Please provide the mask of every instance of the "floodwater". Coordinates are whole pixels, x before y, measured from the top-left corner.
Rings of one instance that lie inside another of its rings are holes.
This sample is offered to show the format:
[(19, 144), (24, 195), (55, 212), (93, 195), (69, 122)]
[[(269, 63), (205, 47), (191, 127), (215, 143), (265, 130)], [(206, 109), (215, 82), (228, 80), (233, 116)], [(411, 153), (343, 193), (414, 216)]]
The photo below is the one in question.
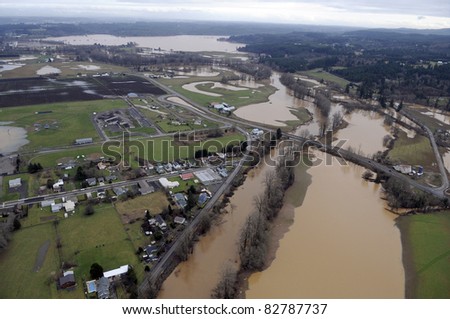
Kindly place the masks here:
[(165, 281), (159, 294), (158, 298), (209, 298), (212, 290), (220, 280), (222, 272), (225, 266), (229, 266), (237, 269), (239, 265), (238, 262), (238, 245), (241, 229), (247, 218), (253, 210), (253, 197), (259, 194), (262, 188), (262, 184), (266, 174), (271, 168), (262, 164), (261, 166), (251, 171), (248, 176), (243, 185), (238, 188), (230, 199), (230, 203), (226, 208), (228, 213), (221, 216), (221, 220), (204, 236), (195, 245), (193, 254), (189, 256), (188, 260), (180, 264)]
[(8, 155), (17, 152), (19, 148), (25, 145), (30, 142), (26, 139), (27, 133), (25, 129), (19, 127), (7, 126), (0, 122), (0, 154), (4, 155)]
[(207, 83), (211, 83), (213, 82), (206, 81), (204, 82), (196, 82), (185, 84), (181, 87), (184, 89), (192, 92), (210, 96), (215, 97), (220, 97), (223, 95), (216, 93), (210, 92), (202, 90), (201, 90), (196, 86), (201, 86), (207, 84)]
[(26, 64), (13, 63), (9, 63), (11, 64), (0, 64), (0, 72), (10, 71), (21, 67), (25, 65)]
[(450, 148), (447, 148), (447, 151), (443, 154), (442, 158), (443, 158), (444, 165), (448, 173), (450, 174)]
[(344, 148), (351, 146), (354, 150), (362, 152), (365, 155), (372, 155), (378, 151), (382, 151), (386, 149), (383, 145), (383, 137), (390, 134), (388, 129), (384, 124), (384, 117), (375, 112), (357, 110), (344, 116), (344, 120), (349, 123), (345, 128), (338, 131), (336, 135), (338, 141), (345, 140), (346, 142), (343, 147)]
[(152, 48), (158, 50), (160, 49), (166, 51), (185, 51), (190, 52), (211, 51), (237, 53), (237, 49), (246, 45), (239, 43), (234, 43), (223, 41), (217, 41), (221, 36), (210, 36), (188, 35), (170, 36), (126, 37), (120, 37), (102, 34), (97, 34), (95, 35), (57, 37), (52, 37), (44, 39), (50, 41), (58, 41), (73, 45), (92, 45), (96, 43), (103, 45), (114, 46), (125, 45), (130, 42), (137, 43), (138, 47)]
[(293, 108), (298, 108), (306, 105), (308, 103), (298, 99), (290, 95), (287, 88), (281, 84), (279, 80), (281, 74), (275, 73), (270, 77), (270, 84), (278, 90), (269, 97), (269, 101), (261, 103), (248, 105), (237, 109), (233, 114), (243, 119), (264, 124), (278, 126), (287, 126), (281, 121), (297, 120), (297, 117), (289, 111)]
[(394, 224), (395, 215), (391, 214), (384, 209), (385, 204), (380, 198), (380, 186), (363, 180), (360, 175), (365, 171), (360, 167), (352, 165), (344, 167), (335, 164), (331, 166), (322, 165), (308, 169), (312, 181), (302, 205), (296, 208), (294, 220), (289, 230), (280, 241), (276, 253), (276, 257), (268, 268), (262, 272), (251, 275), (249, 279), (249, 288), (246, 293), (246, 298), (404, 298), (404, 272), (402, 262), (402, 251), (399, 231)]
[(52, 74), (61, 73), (61, 70), (57, 68), (50, 66), (46, 65), (48, 66), (45, 66), (36, 71), (36, 74), (39, 75), (47, 75)]

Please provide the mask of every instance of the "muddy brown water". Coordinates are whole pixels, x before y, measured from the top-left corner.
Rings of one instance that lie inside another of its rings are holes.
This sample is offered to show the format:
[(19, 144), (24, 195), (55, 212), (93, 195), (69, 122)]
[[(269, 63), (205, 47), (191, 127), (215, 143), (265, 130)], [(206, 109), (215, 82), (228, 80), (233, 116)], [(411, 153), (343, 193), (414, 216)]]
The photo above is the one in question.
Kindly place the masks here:
[(402, 251), (399, 230), (393, 225), (396, 216), (385, 210), (385, 203), (380, 197), (380, 186), (360, 179), (364, 169), (352, 164), (343, 168), (335, 163), (331, 166), (322, 165), (308, 169), (312, 181), (308, 188), (302, 205), (296, 208), (294, 220), (288, 231), (280, 241), (274, 260), (266, 270), (252, 275), (249, 279), (249, 287), (246, 293), (246, 298), (404, 298), (404, 272), (402, 262)]
[(220, 220), (211, 229), (211, 230), (196, 243), (193, 253), (186, 262), (180, 263), (164, 283), (160, 292), (158, 298), (209, 298), (212, 290), (220, 280), (222, 272), (225, 266), (229, 266), (237, 269), (239, 265), (238, 260), (238, 244), (241, 228), (247, 218), (251, 213), (253, 209), (253, 197), (258, 194), (261, 189), (265, 175), (271, 168), (263, 165), (251, 171), (243, 184), (234, 193), (227, 208), (228, 213), (221, 216)]

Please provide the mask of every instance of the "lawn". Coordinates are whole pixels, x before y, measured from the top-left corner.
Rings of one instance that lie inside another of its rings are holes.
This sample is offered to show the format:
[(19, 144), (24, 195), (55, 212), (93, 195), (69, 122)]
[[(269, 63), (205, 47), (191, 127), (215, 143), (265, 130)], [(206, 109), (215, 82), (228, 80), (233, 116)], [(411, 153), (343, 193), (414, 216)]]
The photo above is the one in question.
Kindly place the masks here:
[[(24, 228), (14, 234), (7, 250), (0, 255), (0, 287), (0, 298), (29, 298), (33, 299), (42, 298), (57, 298), (58, 294), (56, 287), (55, 276), (59, 270), (59, 261), (56, 247), (55, 234), (55, 230), (52, 223), (48, 223), (33, 227)], [(41, 268), (36, 272), (34, 269), (39, 248), (48, 240), (50, 241), (50, 246)], [(74, 298), (81, 296), (74, 291)]]
[(149, 210), (150, 213), (154, 215), (160, 213), (163, 209), (168, 207), (169, 203), (165, 194), (162, 190), (154, 193), (142, 196), (137, 196), (136, 198), (127, 200), (122, 202), (120, 201), (115, 204), (115, 206), (121, 217), (124, 224), (132, 220), (143, 219), (145, 215), (145, 210)]
[(17, 178), (21, 178), (22, 180), (22, 185), (21, 190), (24, 186), (28, 190), (24, 191), (24, 195), (29, 195), (30, 192), (28, 187), (31, 177), (31, 175), (27, 174), (18, 174), (16, 175), (4, 176), (2, 180), (3, 180), (2, 190), (0, 199), (2, 200), (0, 201), (5, 201), (18, 200), (20, 197), (20, 190), (18, 189), (9, 189), (9, 181)]
[(436, 167), (432, 166), (435, 162), (435, 158), (434, 153), (428, 138), (418, 134), (413, 138), (408, 138), (405, 132), (401, 131), (400, 130), (398, 139), (395, 141), (393, 149), (389, 152), (389, 156), (393, 161), (397, 161), (402, 164), (415, 165), (421, 165), (425, 168), (429, 170), (436, 170)]
[[(140, 281), (144, 275), (143, 267), (135, 253), (135, 249), (125, 229), (115, 208), (109, 204), (101, 204), (94, 207), (95, 211), (92, 216), (84, 216), (84, 206), (77, 207), (75, 214), (66, 219), (62, 218), (62, 214), (58, 214), (60, 220), (56, 227), (54, 222), (41, 222), (40, 218), (53, 215), (46, 210), (41, 211), (40, 208), (34, 208), (29, 211), (29, 217), (22, 221), (23, 228), (16, 232), (7, 250), (0, 255), (0, 298), (84, 298), (83, 286), (89, 275), (89, 270), (92, 263), (97, 262), (107, 271), (128, 264), (133, 266)], [(56, 281), (62, 261), (75, 265), (75, 275), (78, 285), (77, 290), (70, 292), (56, 290)], [(48, 240), (50, 245), (44, 261), (38, 272), (34, 270), (39, 249)], [(57, 238), (60, 238), (61, 247), (58, 253), (57, 244)]]
[[(28, 159), (28, 162), (39, 163), (45, 168), (56, 167), (58, 163), (59, 163), (64, 159), (69, 159), (76, 160), (76, 156), (85, 155), (85, 159), (86, 158), (92, 155), (101, 154), (101, 148), (100, 144), (95, 146), (90, 146), (77, 148), (58, 151), (50, 153), (46, 153), (35, 156)], [(83, 161), (80, 158), (78, 161), (79, 162)]]
[[(63, 103), (47, 104), (40, 105), (3, 108), (0, 110), (2, 121), (13, 121), (14, 125), (22, 127), (26, 129), (28, 133), (27, 138), (31, 142), (22, 148), (27, 151), (60, 146), (74, 145), (75, 139), (80, 138), (92, 137), (96, 142), (101, 140), (91, 120), (92, 113), (126, 107), (125, 101), (119, 100), (97, 100), (95, 101), (90, 101)], [(37, 112), (51, 112), (38, 114)]]
[(397, 219), (397, 224), (401, 231), (403, 245), (405, 266), (407, 279), (406, 286), (406, 298), (450, 298), (450, 275), (449, 271), (450, 257), (450, 211), (443, 212), (424, 215), (403, 216)]
[(143, 271), (142, 267), (135, 253), (134, 248), (121, 222), (119, 215), (113, 206), (109, 204), (101, 204), (94, 206), (95, 213), (90, 216), (83, 215), (83, 207), (79, 208), (77, 213), (67, 219), (61, 220), (58, 226), (58, 233), (61, 238), (62, 249), (61, 247), (63, 261), (76, 264), (75, 274), (80, 284), (82, 284), (82, 278), (88, 279), (90, 266), (96, 262), (100, 264), (105, 271), (117, 268), (128, 263), (135, 268), (137, 275), (142, 279)]
[(336, 84), (340, 86), (341, 88), (345, 88), (347, 84), (351, 83), (343, 78), (342, 78), (327, 72), (322, 69), (314, 69), (307, 71), (301, 72), (301, 74), (308, 76), (315, 79), (319, 81), (323, 80), (327, 82), (331, 82)]
[(276, 91), (276, 88), (267, 83), (265, 86), (254, 89), (241, 90), (237, 91), (220, 88), (213, 88), (209, 85), (196, 86), (197, 88), (206, 92), (221, 94), (222, 96), (218, 97), (192, 92), (181, 87), (184, 85), (190, 83), (205, 81), (209, 81), (218, 82), (222, 79), (223, 73), (220, 76), (214, 77), (202, 77), (178, 78), (169, 80), (165, 79), (160, 81), (185, 97), (201, 105), (207, 106), (211, 103), (216, 102), (220, 103), (224, 102), (237, 107), (251, 104), (260, 103), (268, 101), (268, 97)]

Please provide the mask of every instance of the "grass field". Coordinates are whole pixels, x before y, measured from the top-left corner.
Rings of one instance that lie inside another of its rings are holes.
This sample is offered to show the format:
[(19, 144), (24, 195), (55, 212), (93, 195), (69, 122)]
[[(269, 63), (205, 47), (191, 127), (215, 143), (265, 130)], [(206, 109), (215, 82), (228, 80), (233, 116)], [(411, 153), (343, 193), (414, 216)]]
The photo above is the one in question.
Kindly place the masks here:
[[(60, 265), (56, 247), (54, 227), (52, 223), (48, 223), (34, 227), (24, 228), (14, 234), (7, 250), (0, 255), (0, 287), (0, 298), (30, 298), (34, 299), (41, 298), (59, 298), (55, 283), (56, 275)], [(48, 240), (50, 241), (50, 246), (41, 269), (37, 273), (34, 269), (39, 248)], [(73, 294), (80, 298), (80, 294)]]
[[(27, 138), (31, 142), (23, 147), (24, 150), (34, 150), (58, 146), (73, 145), (76, 138), (81, 138), (92, 137), (96, 142), (101, 140), (91, 120), (91, 113), (127, 107), (123, 100), (96, 100), (92, 101), (49, 104), (30, 106), (4, 108), (0, 109), (2, 121), (13, 121), (15, 126), (19, 126), (25, 128), (28, 133)], [(36, 114), (36, 112), (45, 112), (50, 111), (52, 113)], [(44, 127), (48, 124), (48, 128)]]
[(405, 267), (407, 280), (406, 285), (406, 298), (450, 298), (450, 276), (449, 272), (450, 258), (450, 211), (445, 212), (422, 215), (405, 216), (397, 219), (397, 224), (401, 231), (403, 246)]
[[(133, 169), (139, 166), (136, 157), (144, 158), (152, 162), (164, 162), (173, 161), (178, 159), (193, 158), (196, 150), (201, 150), (205, 148), (209, 149), (211, 152), (220, 151), (221, 149), (229, 144), (237, 144), (246, 138), (242, 135), (237, 133), (233, 133), (217, 138), (211, 139), (201, 142), (196, 142), (189, 145), (174, 145), (172, 137), (165, 137), (146, 140), (132, 141), (130, 145), (130, 152), (127, 157), (127, 161)], [(140, 145), (139, 149), (136, 145)]]
[(154, 193), (138, 197), (121, 202), (120, 201), (115, 204), (115, 206), (121, 217), (124, 224), (132, 220), (136, 220), (139, 218), (144, 218), (145, 214), (145, 210), (149, 210), (150, 213), (154, 215), (160, 213), (163, 209), (168, 207), (169, 203), (166, 196), (164, 192), (159, 191)]
[(283, 127), (281, 129), (284, 131), (289, 132), (296, 128), (297, 127), (306, 123), (312, 119), (312, 117), (308, 110), (305, 108), (301, 108), (299, 109), (291, 109), (290, 112), (297, 117), (297, 120), (293, 120), (285, 121), (283, 122), (287, 125)]
[(192, 77), (188, 78), (164, 79), (158, 80), (162, 83), (170, 87), (187, 98), (201, 105), (206, 106), (214, 102), (224, 102), (237, 107), (252, 104), (264, 102), (268, 101), (268, 97), (276, 91), (276, 88), (268, 84), (263, 87), (260, 87), (256, 89), (251, 89), (235, 91), (221, 88), (211, 88), (211, 85), (198, 86), (198, 88), (206, 92), (219, 94), (223, 95), (219, 97), (209, 96), (204, 94), (192, 92), (182, 88), (183, 85), (196, 82), (207, 81), (220, 82), (224, 74), (222, 71), (221, 75), (214, 77)]
[(393, 161), (397, 161), (403, 164), (414, 165), (421, 165), (428, 170), (436, 170), (436, 167), (432, 166), (435, 161), (435, 157), (430, 142), (428, 138), (418, 134), (413, 138), (408, 138), (405, 132), (401, 131), (400, 130), (398, 139), (395, 141), (393, 149), (389, 152), (389, 156)]
[(434, 132), (438, 129), (449, 130), (450, 130), (450, 125), (449, 125), (438, 120), (430, 116), (424, 114), (419, 111), (420, 110), (425, 112), (429, 111), (428, 109), (424, 108), (416, 108), (408, 107), (408, 112), (409, 112)]
[(319, 81), (323, 80), (327, 82), (331, 82), (336, 84), (340, 86), (341, 88), (345, 88), (347, 84), (351, 83), (350, 82), (344, 79), (327, 72), (322, 69), (316, 69), (312, 70), (301, 72), (302, 75), (305, 75), (315, 79)]
[[(139, 280), (143, 279), (143, 267), (135, 254), (135, 249), (122, 224), (119, 215), (113, 206), (109, 204), (96, 205), (94, 215), (86, 217), (83, 213), (83, 206), (77, 208), (75, 214), (66, 219), (61, 218), (56, 228), (53, 222), (40, 223), (40, 217), (52, 215), (46, 211), (42, 211), (38, 208), (30, 210), (28, 219), (33, 219), (28, 223), (24, 220), (22, 229), (14, 234), (13, 239), (7, 251), (0, 255), (0, 284), (2, 288), (0, 292), (0, 298), (84, 298), (83, 286), (89, 275), (89, 270), (92, 263), (97, 262), (107, 271), (128, 264), (133, 266)], [(75, 291), (57, 291), (56, 282), (60, 268), (61, 262), (68, 262), (75, 265), (75, 274), (78, 285)], [(34, 271), (38, 250), (46, 241), (50, 241), (50, 247), (41, 268), (38, 272)], [(61, 242), (61, 247), (58, 253), (56, 246), (58, 236)], [(33, 227), (27, 226), (36, 223)]]

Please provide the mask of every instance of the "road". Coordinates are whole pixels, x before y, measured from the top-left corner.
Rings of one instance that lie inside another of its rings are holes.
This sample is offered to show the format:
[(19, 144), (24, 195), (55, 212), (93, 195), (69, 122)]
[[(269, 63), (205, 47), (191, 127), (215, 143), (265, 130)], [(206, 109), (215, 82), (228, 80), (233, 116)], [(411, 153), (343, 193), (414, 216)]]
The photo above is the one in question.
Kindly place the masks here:
[[(111, 189), (117, 187), (128, 187), (136, 184), (140, 181), (146, 180), (151, 182), (156, 181), (163, 177), (169, 178), (172, 177), (179, 176), (181, 172), (175, 172), (153, 176), (147, 176), (131, 180), (115, 182), (110, 184), (108, 183), (104, 185), (99, 185), (91, 187), (64, 192), (60, 192), (52, 194), (39, 196), (30, 197), (12, 201), (3, 202), (1, 208), (12, 208), (18, 204), (36, 204), (46, 200), (61, 199), (59, 198), (70, 196), (76, 196), (86, 194), (86, 193), (98, 191), (100, 189)], [(199, 168), (190, 169), (182, 171), (182, 173), (187, 173), (200, 171), (206, 169), (203, 167)]]
[[(214, 194), (203, 209), (197, 214), (191, 223), (189, 223), (179, 238), (185, 238), (184, 235), (187, 234), (194, 233), (203, 217), (210, 211), (223, 194), (228, 188), (241, 169), (247, 159), (247, 154), (240, 161), (236, 167), (223, 183), (222, 183), (220, 187)], [(139, 288), (140, 295), (144, 296), (146, 291), (149, 291), (149, 285), (158, 281), (166, 269), (168, 264), (175, 253), (179, 250), (183, 240), (176, 240), (169, 249), (152, 269), (145, 280), (142, 283)]]

